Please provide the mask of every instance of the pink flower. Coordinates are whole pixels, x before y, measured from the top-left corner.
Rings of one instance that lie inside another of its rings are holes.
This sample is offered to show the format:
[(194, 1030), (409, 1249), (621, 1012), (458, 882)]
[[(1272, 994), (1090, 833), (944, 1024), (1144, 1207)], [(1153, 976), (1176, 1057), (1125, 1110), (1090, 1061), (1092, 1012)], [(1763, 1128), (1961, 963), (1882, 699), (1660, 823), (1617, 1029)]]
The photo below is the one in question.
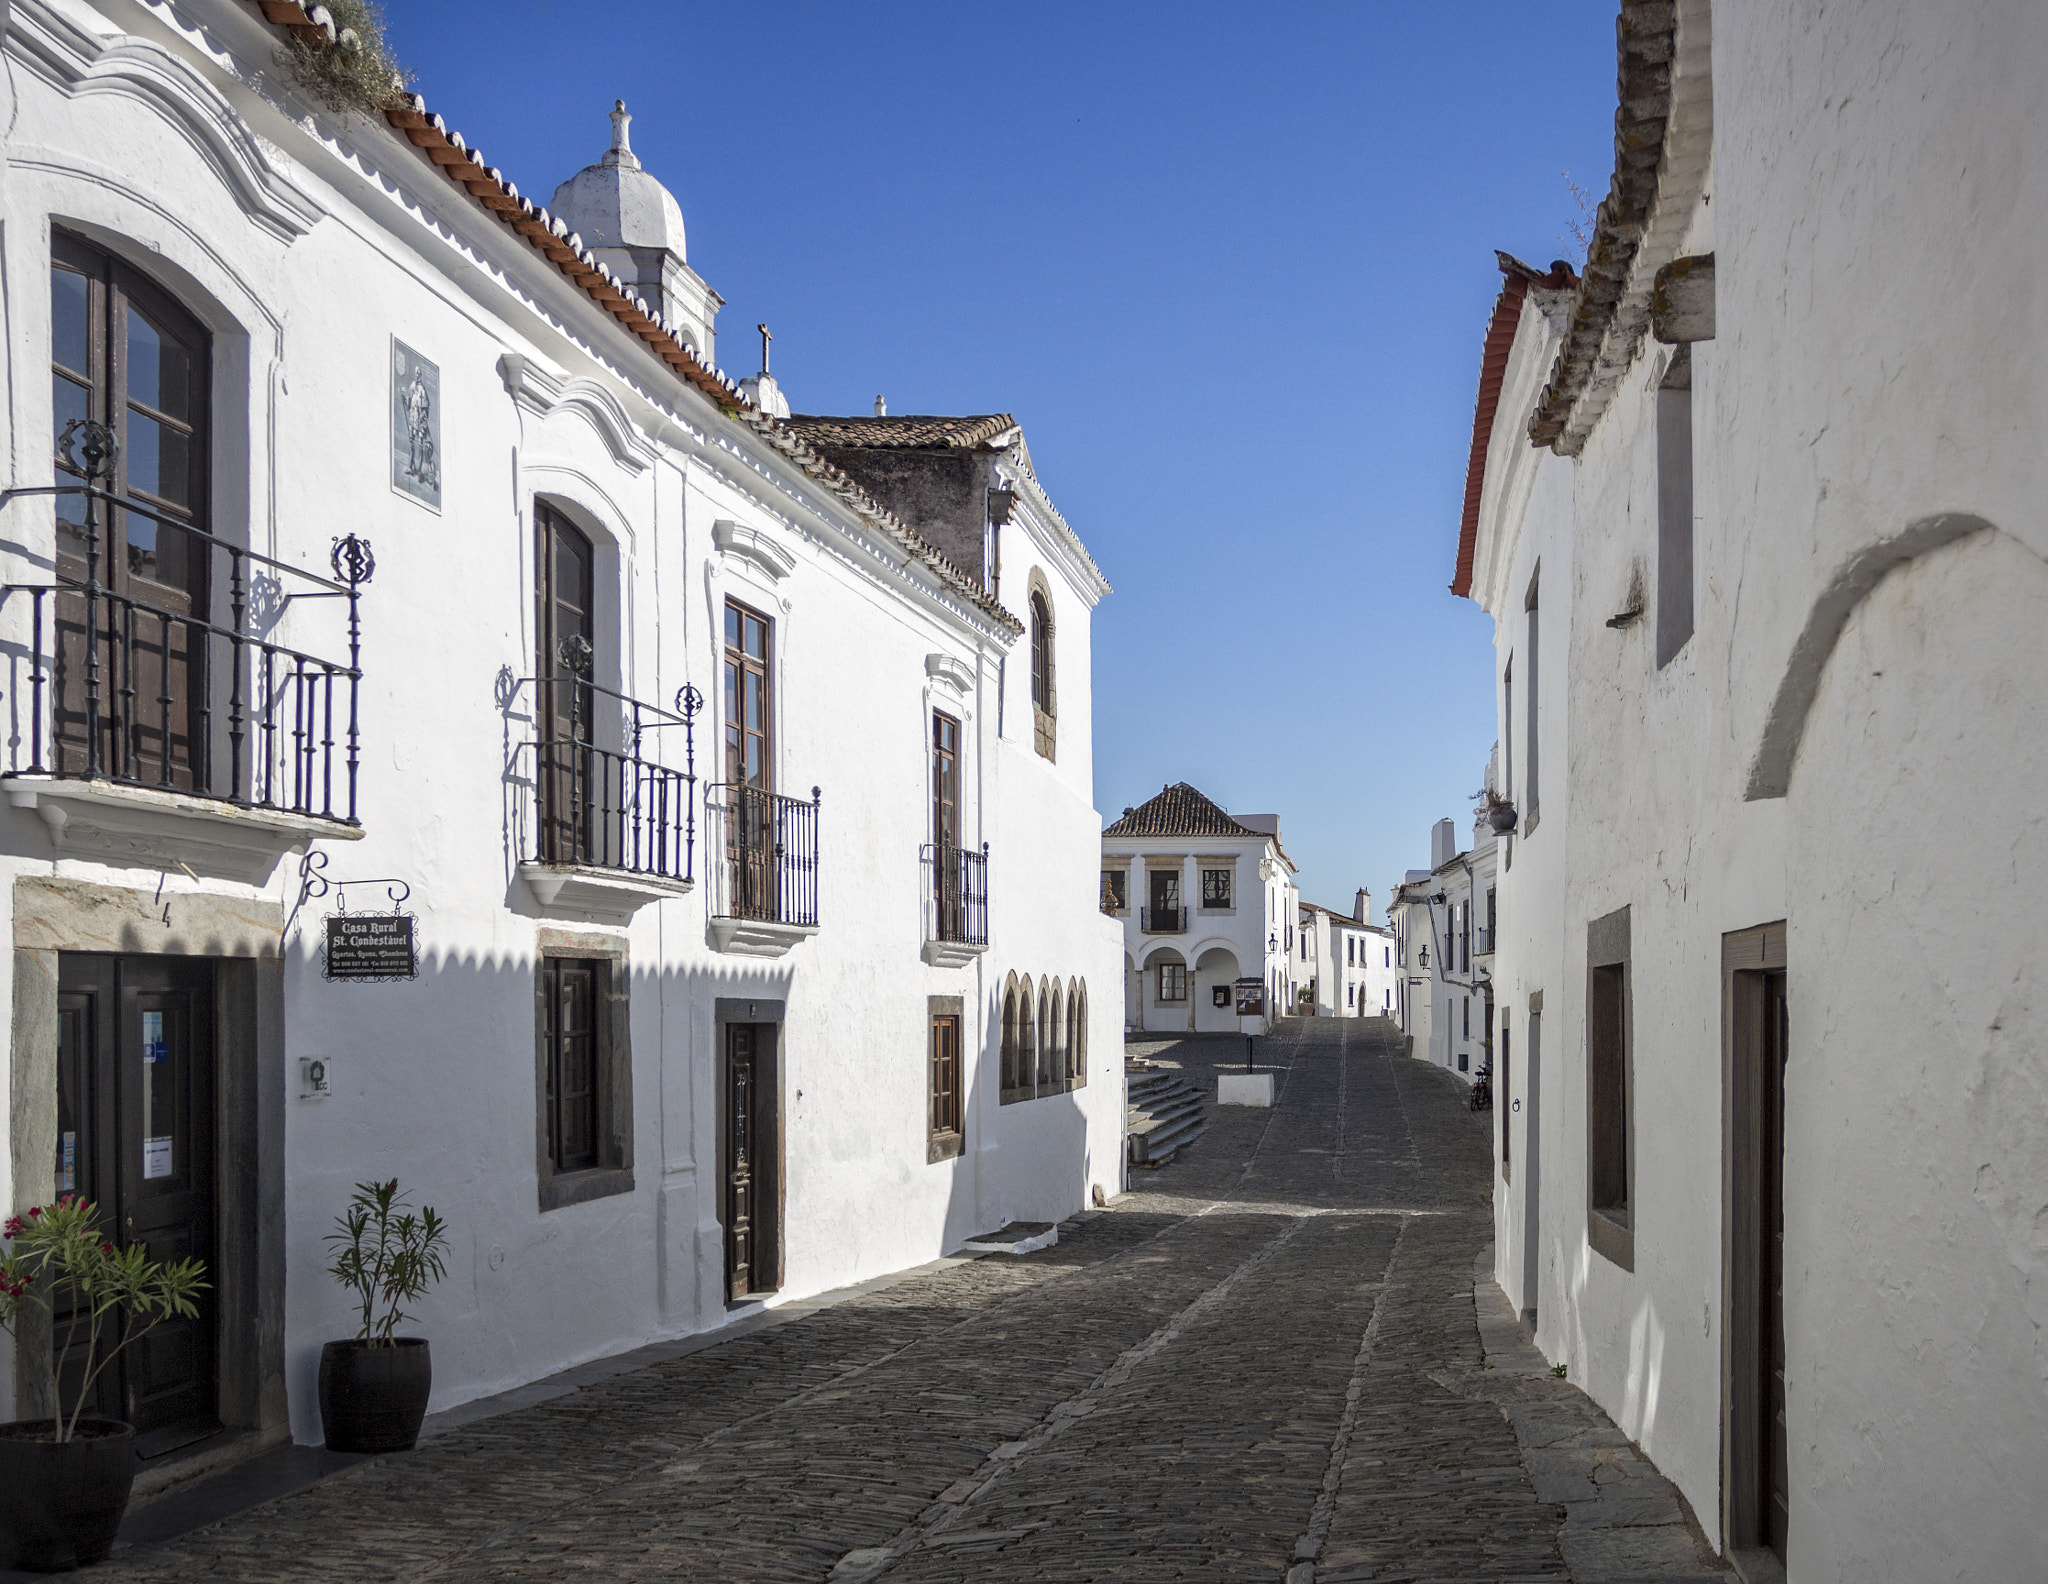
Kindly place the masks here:
[(35, 1218), (41, 1215), (43, 1206), (32, 1206), (27, 1213), (30, 1218)]
[(110, 1243), (101, 1243), (100, 1248), (101, 1252), (105, 1254), (112, 1254), (114, 1251), (114, 1246)]
[(13, 1238), (19, 1236), (23, 1228), (21, 1217), (9, 1217), (0, 1231), (6, 1238)]

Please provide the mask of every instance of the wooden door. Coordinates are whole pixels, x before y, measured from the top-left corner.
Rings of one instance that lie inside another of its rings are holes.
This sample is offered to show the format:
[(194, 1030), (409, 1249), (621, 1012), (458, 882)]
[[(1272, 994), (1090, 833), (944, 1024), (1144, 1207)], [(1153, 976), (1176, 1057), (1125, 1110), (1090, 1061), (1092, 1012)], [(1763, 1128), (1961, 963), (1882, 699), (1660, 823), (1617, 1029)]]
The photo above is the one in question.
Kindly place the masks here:
[[(179, 525), (206, 531), (211, 339), (200, 323), (139, 272), (79, 240), (57, 232), (51, 241), (53, 451), (72, 418), (107, 425), (119, 443), (114, 470), (99, 486), (149, 512), (95, 505), (96, 534), (88, 536), (84, 497), (57, 496), (57, 582), (78, 589), (95, 582), (101, 594), (66, 593), (56, 602), (52, 749), (59, 774), (99, 774), (161, 786), (232, 794), (238, 788), (208, 785), (205, 621), (209, 610), (210, 545)], [(60, 454), (53, 459), (59, 486), (83, 481)]]
[(735, 1302), (780, 1286), (779, 1183), (779, 1128), (775, 1110), (774, 1024), (725, 1024), (721, 1129), (722, 1203), (728, 1300)]
[(1784, 1082), (1787, 1047), (1786, 975), (1781, 970), (1762, 974), (1761, 1111), (1759, 1221), (1762, 1264), (1757, 1285), (1761, 1303), (1758, 1332), (1762, 1418), (1759, 1505), (1761, 1541), (1784, 1560), (1789, 1502), (1788, 1442), (1786, 1420), (1786, 1343), (1784, 1319)]
[(959, 723), (951, 716), (934, 712), (932, 758), (935, 907), (939, 940), (961, 939), (961, 862), (959, 850)]
[(594, 695), (589, 687), (594, 656), (594, 609), (595, 554), (592, 542), (557, 510), (536, 501), (537, 636), (536, 683), (540, 860), (565, 863), (588, 861), (594, 824), (591, 742)]
[(1181, 874), (1176, 870), (1159, 870), (1149, 872), (1148, 881), (1151, 894), (1151, 927), (1156, 930), (1177, 928), (1181, 896)]
[[(199, 1314), (163, 1322), (134, 1344), (102, 1376), (95, 1409), (134, 1423), (139, 1455), (152, 1457), (217, 1430), (216, 1303), (221, 1280), (217, 1259), (214, 1118), (215, 1060), (211, 963), (198, 959), (144, 956), (118, 957), (66, 953), (60, 958), (58, 1178), (99, 1205), (109, 1236), (124, 1244), (141, 1244), (153, 1260), (199, 1259), (211, 1285), (199, 1294)], [(83, 1349), (75, 1349), (63, 1366), (73, 1373), (84, 1368)]]
[(725, 777), (730, 808), (726, 825), (727, 860), (732, 878), (730, 902), (736, 916), (771, 919), (782, 917), (773, 806), (774, 773), (770, 682), (772, 624), (768, 618), (734, 601), (725, 605), (724, 683)]

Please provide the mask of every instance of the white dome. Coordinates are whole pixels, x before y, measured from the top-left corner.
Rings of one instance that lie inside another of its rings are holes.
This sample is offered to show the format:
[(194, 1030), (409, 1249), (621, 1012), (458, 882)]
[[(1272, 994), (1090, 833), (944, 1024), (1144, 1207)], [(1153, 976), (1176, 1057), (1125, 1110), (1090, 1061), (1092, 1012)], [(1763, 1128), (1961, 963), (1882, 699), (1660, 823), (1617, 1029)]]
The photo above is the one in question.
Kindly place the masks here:
[(687, 260), (684, 219), (677, 201), (661, 182), (644, 170), (629, 146), (626, 125), (631, 119), (621, 99), (612, 113), (614, 143), (599, 163), (586, 167), (556, 189), (550, 208), (589, 249), (616, 247), (665, 249), (679, 261)]

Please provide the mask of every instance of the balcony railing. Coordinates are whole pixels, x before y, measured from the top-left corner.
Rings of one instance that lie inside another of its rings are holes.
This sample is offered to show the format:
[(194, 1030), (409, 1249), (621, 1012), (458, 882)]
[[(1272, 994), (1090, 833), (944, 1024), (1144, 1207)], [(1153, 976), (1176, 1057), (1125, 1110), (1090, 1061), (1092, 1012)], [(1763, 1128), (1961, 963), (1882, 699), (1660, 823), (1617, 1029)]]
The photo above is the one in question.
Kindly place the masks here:
[(819, 789), (814, 787), (808, 802), (740, 783), (720, 782), (707, 787), (708, 840), (716, 860), (711, 916), (807, 926), (818, 925), (818, 829)]
[[(573, 672), (525, 679), (534, 689), (538, 734), (521, 748), (521, 779), (533, 789), (531, 818), (522, 821), (522, 860), (537, 863), (603, 869), (685, 883), (694, 881), (695, 793), (693, 722), (703, 702), (694, 687), (680, 689), (672, 711), (591, 682)], [(658, 746), (672, 758), (675, 744), (654, 734), (680, 727), (683, 769), (657, 758)], [(587, 646), (580, 645), (562, 656), (566, 664), (588, 667)]]
[(1187, 932), (1188, 911), (1184, 908), (1166, 908), (1149, 907), (1141, 909), (1141, 931), (1150, 934), (1178, 934)]
[(926, 871), (925, 894), (928, 900), (926, 940), (984, 947), (988, 941), (987, 844), (978, 851), (948, 845), (927, 843), (921, 847), (921, 860)]
[[(10, 662), (15, 676), (7, 774), (101, 781), (356, 825), (359, 757), (360, 588), (371, 580), (375, 562), (367, 542), (353, 535), (333, 541), (332, 579), (217, 538), (204, 529), (88, 483), (7, 491), (0, 504), (28, 494), (83, 497), (83, 577), (54, 569), (48, 581), (0, 584), (0, 609), (18, 613), (8, 635), (23, 647)], [(180, 568), (186, 594), (150, 579), (152, 598), (111, 588), (102, 517), (114, 509), (157, 525), (161, 557)], [(313, 619), (290, 608), (329, 599), (342, 601), (324, 654), (309, 641)], [(106, 476), (96, 459), (86, 479)], [(283, 641), (288, 614), (296, 643)]]

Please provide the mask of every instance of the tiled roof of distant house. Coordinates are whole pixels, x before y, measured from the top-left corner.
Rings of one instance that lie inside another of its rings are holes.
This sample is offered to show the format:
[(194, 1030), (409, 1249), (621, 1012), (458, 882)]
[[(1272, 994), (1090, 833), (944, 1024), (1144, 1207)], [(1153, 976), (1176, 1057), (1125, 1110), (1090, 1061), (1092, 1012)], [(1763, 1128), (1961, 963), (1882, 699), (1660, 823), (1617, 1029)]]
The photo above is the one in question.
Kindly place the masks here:
[(1136, 837), (1227, 836), (1234, 837), (1255, 837), (1263, 835), (1236, 822), (1220, 806), (1186, 782), (1167, 785), (1161, 793), (1134, 809), (1129, 809), (1104, 831), (1105, 836)]
[(990, 443), (1020, 427), (1012, 415), (944, 416), (913, 415), (876, 417), (799, 415), (787, 419), (787, 426), (811, 445), (828, 448), (921, 449), (932, 448), (972, 448)]

